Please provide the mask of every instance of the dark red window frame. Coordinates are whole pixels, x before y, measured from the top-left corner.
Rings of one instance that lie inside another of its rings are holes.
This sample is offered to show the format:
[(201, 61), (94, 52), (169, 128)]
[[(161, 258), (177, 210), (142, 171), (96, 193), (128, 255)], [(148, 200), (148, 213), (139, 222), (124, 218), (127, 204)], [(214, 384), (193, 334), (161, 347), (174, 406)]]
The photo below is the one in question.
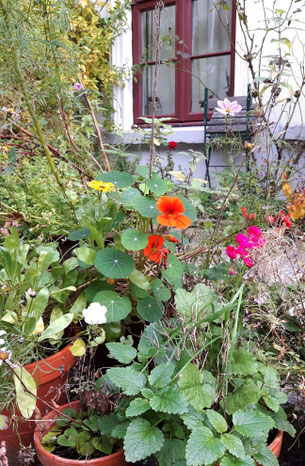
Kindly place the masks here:
[[(185, 69), (191, 71), (192, 58), (203, 58), (227, 55), (231, 55), (230, 74), (230, 96), (234, 95), (235, 42), (236, 11), (234, 6), (235, 2), (233, 1), (231, 31), (231, 46), (230, 50), (214, 53), (190, 56), (186, 59), (176, 54), (176, 62), (178, 65), (175, 70), (175, 113), (158, 115), (156, 117), (173, 117), (172, 124), (178, 126), (201, 125), (203, 120), (203, 112), (191, 112), (191, 83), (192, 75), (184, 71)], [(176, 5), (176, 34), (179, 38), (183, 39), (189, 50), (192, 50), (192, 0), (163, 0), (165, 6)], [(136, 0), (132, 7), (133, 54), (133, 64), (138, 66), (141, 62), (141, 13), (148, 10), (152, 10), (156, 7), (157, 0)], [(133, 85), (133, 101), (134, 123), (138, 125), (144, 124), (140, 117), (147, 116), (142, 114), (142, 74), (139, 70), (135, 76), (136, 80)], [(182, 45), (177, 45), (176, 50), (185, 51), (183, 43)], [(183, 65), (179, 67), (179, 60), (183, 60)], [(151, 64), (155, 62), (147, 62)]]

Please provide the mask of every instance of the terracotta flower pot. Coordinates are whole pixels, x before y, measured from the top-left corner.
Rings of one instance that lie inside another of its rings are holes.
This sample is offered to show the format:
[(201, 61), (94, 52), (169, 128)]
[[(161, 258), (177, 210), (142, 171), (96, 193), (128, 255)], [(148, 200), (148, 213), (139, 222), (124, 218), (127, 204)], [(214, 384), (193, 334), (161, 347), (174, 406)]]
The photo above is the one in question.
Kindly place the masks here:
[[(58, 416), (57, 411), (50, 411), (43, 419), (40, 425), (36, 427), (34, 435), (34, 442), (38, 458), (43, 466), (56, 466), (60, 465), (73, 466), (85, 465), (90, 466), (96, 466), (100, 465), (105, 466), (128, 466), (128, 464), (125, 460), (123, 449), (117, 452), (103, 457), (89, 460), (73, 460), (57, 456), (44, 449), (41, 444), (41, 440), (46, 433), (55, 425), (55, 420)], [(79, 405), (79, 401), (75, 401), (64, 405), (59, 408), (60, 413), (67, 408), (71, 408), (78, 409)], [(42, 425), (43, 430), (40, 429)]]
[[(38, 387), (37, 394), (41, 400), (50, 402), (56, 393), (56, 388), (62, 386), (67, 380), (69, 369), (73, 367), (77, 358), (73, 356), (70, 350), (71, 345), (69, 345), (57, 353), (45, 359), (26, 365), (25, 368), (33, 377)], [(18, 421), (18, 426), (10, 425), (8, 429), (0, 432), (0, 438), (6, 442), (8, 460), (10, 465), (18, 465), (17, 455), (20, 448), (19, 446), (20, 442), (26, 446), (33, 444), (33, 435), (36, 425), (33, 419), (32, 421)], [(43, 416), (48, 408), (42, 401), (37, 400), (37, 406)], [(66, 401), (66, 395), (64, 391), (60, 394), (59, 401), (61, 403)], [(8, 409), (0, 413), (10, 418), (12, 414)], [(20, 437), (20, 441), (17, 434), (17, 429)], [(51, 390), (52, 386), (55, 389)]]

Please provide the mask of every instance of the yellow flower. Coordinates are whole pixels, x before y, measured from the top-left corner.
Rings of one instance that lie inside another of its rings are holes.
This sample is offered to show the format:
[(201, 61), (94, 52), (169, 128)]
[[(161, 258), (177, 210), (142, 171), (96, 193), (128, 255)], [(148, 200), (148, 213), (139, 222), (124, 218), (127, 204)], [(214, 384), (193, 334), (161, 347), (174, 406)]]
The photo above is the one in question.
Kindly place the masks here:
[(110, 182), (106, 182), (98, 181), (95, 180), (88, 183), (88, 186), (99, 191), (106, 192), (111, 192), (115, 190), (115, 188), (114, 184)]

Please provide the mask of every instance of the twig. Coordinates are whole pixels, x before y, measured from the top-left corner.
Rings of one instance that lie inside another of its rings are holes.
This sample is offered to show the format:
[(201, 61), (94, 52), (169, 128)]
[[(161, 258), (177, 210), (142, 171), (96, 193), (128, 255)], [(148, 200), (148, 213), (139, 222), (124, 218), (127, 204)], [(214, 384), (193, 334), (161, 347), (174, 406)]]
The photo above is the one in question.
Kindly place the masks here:
[(151, 131), (150, 158), (149, 159), (149, 176), (151, 179), (152, 173), (153, 162), (155, 155), (155, 140), (154, 142), (155, 127), (156, 100), (157, 87), (158, 79), (160, 71), (160, 52), (162, 43), (161, 38), (160, 24), (161, 22), (161, 13), (164, 8), (163, 0), (159, 0), (155, 8), (154, 15), (154, 23), (156, 27), (156, 43), (155, 66), (153, 84), (152, 104)]
[[(86, 92), (85, 91), (84, 96), (91, 116), (95, 127), (98, 138), (101, 151), (104, 158), (105, 163), (107, 170), (107, 171), (111, 171), (111, 169), (107, 155), (105, 151), (101, 134), (92, 105), (90, 100)], [(101, 171), (105, 171), (103, 169), (96, 159), (94, 159)]]

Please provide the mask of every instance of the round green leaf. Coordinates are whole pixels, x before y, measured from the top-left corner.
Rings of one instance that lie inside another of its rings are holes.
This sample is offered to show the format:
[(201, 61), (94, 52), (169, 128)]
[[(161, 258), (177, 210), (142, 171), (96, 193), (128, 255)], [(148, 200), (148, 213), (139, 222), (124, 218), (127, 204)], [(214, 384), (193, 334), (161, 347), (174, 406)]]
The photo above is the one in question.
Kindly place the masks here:
[(160, 214), (156, 206), (156, 202), (153, 200), (149, 198), (145, 197), (140, 197), (135, 200), (135, 201), (134, 205), (137, 211), (143, 216), (149, 218), (154, 218), (158, 215)]
[(117, 322), (127, 317), (127, 316), (131, 311), (132, 306), (130, 300), (126, 297), (122, 297), (117, 293), (113, 291), (102, 291), (95, 294), (94, 301), (99, 303), (107, 308), (107, 313), (106, 315), (107, 323)]
[(148, 178), (149, 176), (149, 167), (147, 166), (142, 165), (138, 165), (136, 168), (136, 172), (141, 176), (145, 178)]
[(96, 179), (97, 181), (110, 182), (114, 184), (116, 188), (125, 188), (131, 186), (134, 182), (134, 181), (133, 177), (129, 174), (124, 172), (116, 171), (109, 171), (111, 172), (106, 172), (98, 175)]
[(70, 348), (70, 350), (73, 356), (80, 357), (84, 355), (86, 351), (86, 346), (85, 342), (81, 339), (76, 339)]
[(114, 248), (108, 248), (102, 250), (98, 252), (95, 260), (95, 265), (98, 271), (107, 277), (115, 279), (125, 278), (132, 272), (135, 267), (135, 263), (132, 257), (125, 253)]
[(148, 239), (147, 237), (143, 232), (130, 229), (131, 230), (126, 230), (122, 235), (121, 241), (123, 246), (127, 249), (137, 251), (145, 248), (148, 243)]
[(135, 188), (130, 188), (125, 191), (122, 192), (120, 196), (120, 199), (123, 204), (129, 204), (139, 197), (141, 197), (141, 194), (139, 190)]
[(184, 215), (191, 219), (192, 222), (194, 222), (197, 216), (196, 208), (193, 205), (188, 199), (182, 196), (176, 196), (183, 202), (185, 209), (184, 213), (183, 211), (183, 215)]
[(164, 194), (168, 189), (167, 183), (158, 175), (157, 174), (153, 174), (151, 178), (147, 180), (147, 187), (154, 193), (159, 196)]
[(105, 281), (98, 281), (98, 280), (91, 283), (88, 287), (85, 292), (85, 295), (88, 300), (88, 301), (93, 302), (95, 301), (94, 298), (96, 294), (100, 291), (110, 290), (113, 291), (114, 289), (113, 285), (110, 284)]
[(148, 295), (146, 297), (138, 302), (137, 307), (138, 314), (145, 320), (151, 322), (153, 322), (161, 319), (163, 315), (164, 309), (163, 304), (159, 302), (158, 301), (155, 297)]
[(171, 293), (170, 291), (162, 281), (161, 279), (155, 279), (151, 284), (152, 290), (155, 297), (159, 300), (166, 302), (170, 299), (171, 295)]

